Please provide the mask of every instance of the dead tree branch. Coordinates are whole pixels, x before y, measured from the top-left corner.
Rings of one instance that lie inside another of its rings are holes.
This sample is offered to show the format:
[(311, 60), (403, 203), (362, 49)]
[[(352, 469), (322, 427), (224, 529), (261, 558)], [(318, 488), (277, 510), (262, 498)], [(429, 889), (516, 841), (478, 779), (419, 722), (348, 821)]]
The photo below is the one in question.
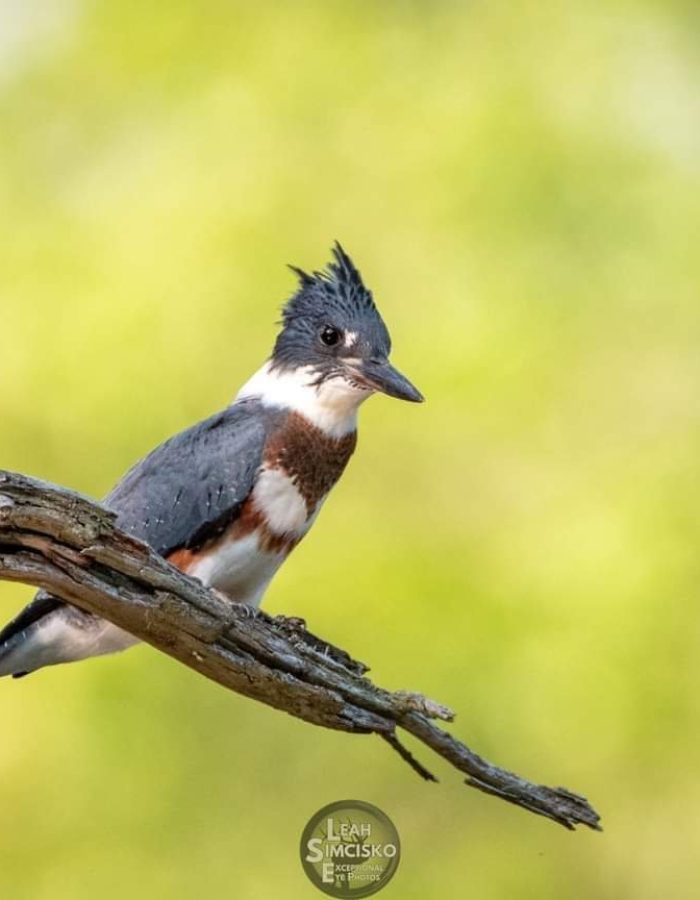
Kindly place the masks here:
[(599, 816), (583, 797), (566, 790), (534, 784), (483, 759), (436, 724), (434, 720), (452, 721), (453, 715), (448, 709), (416, 693), (384, 690), (366, 678), (367, 667), (344, 652), (309, 633), (301, 620), (268, 615), (228, 601), (172, 567), (144, 544), (117, 530), (112, 513), (75, 493), (16, 474), (0, 471), (0, 579), (22, 582), (43, 588), (86, 611), (98, 614), (221, 685), (314, 724), (349, 732), (375, 733), (383, 737), (424, 779), (436, 779), (399, 741), (396, 728), (404, 729), (467, 776), (466, 783), (573, 829), (579, 823), (599, 831)]

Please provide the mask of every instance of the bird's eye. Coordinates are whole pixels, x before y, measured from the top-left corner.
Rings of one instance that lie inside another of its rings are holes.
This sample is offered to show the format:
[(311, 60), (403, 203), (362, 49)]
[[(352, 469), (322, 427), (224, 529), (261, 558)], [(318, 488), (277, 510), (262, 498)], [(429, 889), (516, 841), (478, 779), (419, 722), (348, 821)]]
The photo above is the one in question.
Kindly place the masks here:
[(329, 347), (337, 345), (341, 338), (341, 332), (337, 328), (327, 325), (322, 328), (320, 332), (320, 338), (323, 344)]

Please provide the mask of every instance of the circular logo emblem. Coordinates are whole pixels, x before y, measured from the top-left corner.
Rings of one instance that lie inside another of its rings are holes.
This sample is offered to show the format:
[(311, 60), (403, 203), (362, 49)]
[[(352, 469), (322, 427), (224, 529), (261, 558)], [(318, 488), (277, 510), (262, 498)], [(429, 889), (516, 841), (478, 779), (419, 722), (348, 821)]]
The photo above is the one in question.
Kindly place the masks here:
[(312, 816), (302, 834), (300, 851), (303, 868), (311, 882), (330, 897), (367, 897), (381, 890), (393, 876), (398, 866), (400, 854), (400, 844), (398, 832), (388, 816), (371, 804), (362, 801), (348, 800), (333, 803), (324, 807)]

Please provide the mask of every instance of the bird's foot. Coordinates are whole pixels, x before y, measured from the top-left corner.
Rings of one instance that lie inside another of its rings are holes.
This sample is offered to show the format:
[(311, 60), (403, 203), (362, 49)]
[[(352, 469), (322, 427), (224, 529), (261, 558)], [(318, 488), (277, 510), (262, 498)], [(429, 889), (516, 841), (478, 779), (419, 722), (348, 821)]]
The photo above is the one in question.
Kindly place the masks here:
[(242, 612), (245, 617), (250, 619), (254, 618), (258, 618), (261, 614), (258, 608), (247, 603), (236, 602), (236, 607)]
[(247, 618), (254, 618), (260, 615), (260, 610), (256, 607), (246, 603), (234, 600), (228, 595), (222, 591), (215, 588), (210, 588), (211, 591), (221, 600), (226, 603), (228, 607), (232, 606), (243, 614)]

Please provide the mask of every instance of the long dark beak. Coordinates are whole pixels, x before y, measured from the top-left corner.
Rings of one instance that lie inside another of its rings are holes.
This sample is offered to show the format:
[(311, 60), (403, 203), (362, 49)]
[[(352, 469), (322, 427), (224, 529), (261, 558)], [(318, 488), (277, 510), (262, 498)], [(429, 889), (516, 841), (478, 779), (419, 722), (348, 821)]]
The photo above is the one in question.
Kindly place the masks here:
[(413, 402), (423, 402), (424, 397), (413, 384), (386, 360), (366, 360), (361, 363), (357, 372), (360, 380), (366, 383), (369, 387), (395, 398)]

